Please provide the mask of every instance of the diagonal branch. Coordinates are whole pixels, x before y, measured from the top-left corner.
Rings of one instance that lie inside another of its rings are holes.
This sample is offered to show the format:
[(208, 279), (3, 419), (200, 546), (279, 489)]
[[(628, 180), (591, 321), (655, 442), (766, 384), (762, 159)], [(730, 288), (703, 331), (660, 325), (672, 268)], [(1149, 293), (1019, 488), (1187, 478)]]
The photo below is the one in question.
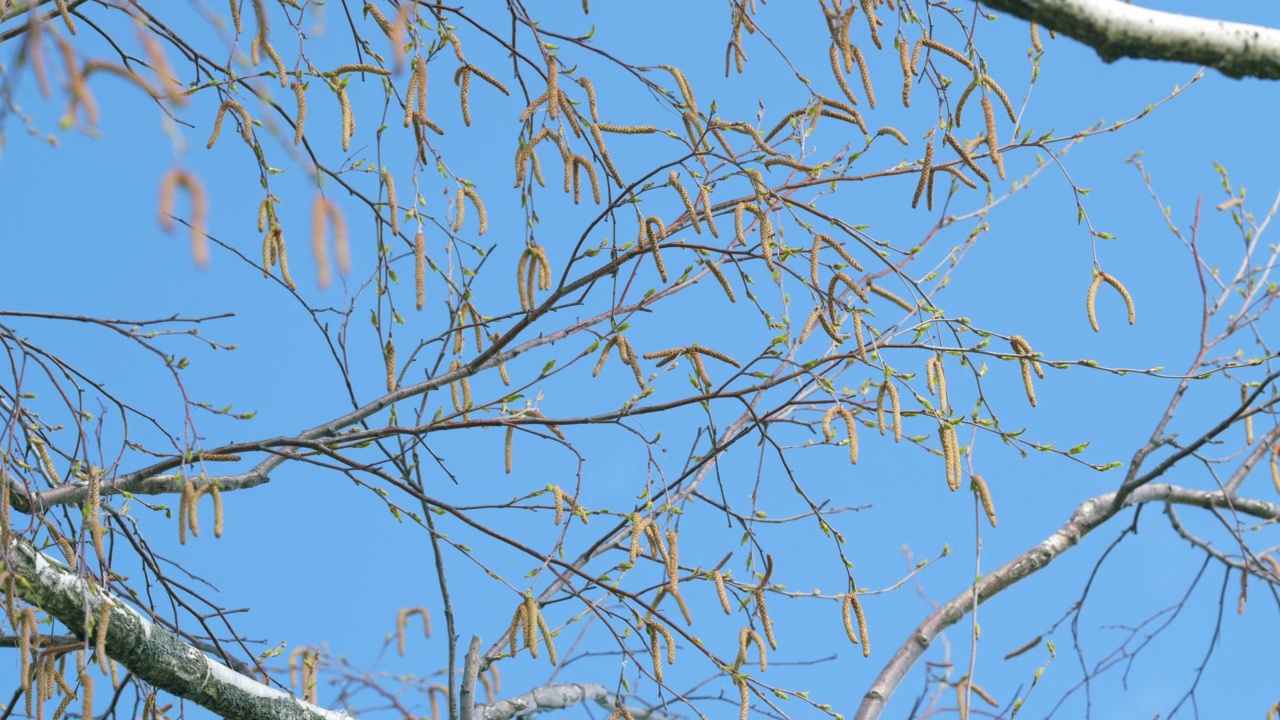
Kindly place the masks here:
[(982, 603), (1047, 565), (1080, 541), (1083, 537), (1113, 517), (1122, 509), (1150, 502), (1162, 502), (1207, 508), (1230, 507), (1241, 513), (1264, 519), (1280, 519), (1280, 505), (1260, 500), (1237, 498), (1220, 491), (1197, 490), (1162, 483), (1145, 485), (1134, 490), (1119, 504), (1115, 503), (1116, 493), (1108, 493), (1087, 500), (1077, 507), (1069, 520), (1045, 540), (979, 580), (967, 590), (939, 607), (919, 625), (893, 655), (864, 697), (854, 720), (873, 720), (879, 718), (891, 696), (911, 668), (940, 633), (960, 620), (978, 604)]
[(984, 0), (982, 4), (1064, 34), (1094, 48), (1105, 62), (1111, 62), (1125, 57), (1194, 63), (1214, 68), (1228, 76), (1237, 78), (1249, 76), (1265, 79), (1280, 79), (1280, 30), (1264, 27), (1150, 10), (1114, 0)]
[(343, 720), (349, 716), (307, 703), (286, 692), (268, 687), (219, 663), (143, 616), (137, 611), (64, 565), (50, 559), (26, 542), (14, 539), (6, 549), (5, 568), (17, 576), (16, 591), (23, 600), (52, 615), (81, 640), (86, 636), (86, 618), (98, 618), (104, 604), (110, 605), (110, 619), (107, 625), (106, 649), (109, 656), (126, 667), (134, 676), (163, 691), (189, 700), (222, 716), (250, 720)]

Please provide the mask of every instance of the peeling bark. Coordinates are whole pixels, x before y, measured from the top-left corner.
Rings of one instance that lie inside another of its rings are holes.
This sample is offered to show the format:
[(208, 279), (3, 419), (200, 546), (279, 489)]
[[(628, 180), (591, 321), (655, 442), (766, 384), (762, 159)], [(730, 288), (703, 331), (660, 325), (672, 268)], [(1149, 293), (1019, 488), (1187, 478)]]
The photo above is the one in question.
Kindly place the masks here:
[(1280, 30), (1265, 27), (1157, 11), (1111, 0), (984, 0), (983, 5), (1038, 24), (1073, 38), (1095, 49), (1104, 61), (1111, 62), (1125, 57), (1192, 63), (1212, 67), (1232, 78), (1251, 77), (1280, 80)]

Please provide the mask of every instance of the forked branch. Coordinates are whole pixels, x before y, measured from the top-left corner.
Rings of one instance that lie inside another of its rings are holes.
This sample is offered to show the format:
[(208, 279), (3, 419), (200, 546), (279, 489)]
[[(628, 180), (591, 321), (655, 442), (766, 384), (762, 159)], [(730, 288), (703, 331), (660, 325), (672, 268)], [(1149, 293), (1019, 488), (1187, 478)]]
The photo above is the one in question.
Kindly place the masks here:
[(1206, 508), (1229, 507), (1240, 513), (1263, 519), (1280, 519), (1280, 505), (1260, 500), (1238, 498), (1219, 491), (1197, 490), (1161, 483), (1138, 487), (1117, 506), (1115, 492), (1094, 497), (1080, 504), (1067, 522), (1042, 542), (979, 580), (970, 588), (939, 607), (922, 622), (896, 651), (865, 695), (854, 720), (874, 720), (880, 717), (889, 699), (914, 664), (944, 630), (964, 618), (976, 605), (982, 603), (1046, 566), (1081, 540), (1087, 534), (1109, 520), (1125, 508), (1151, 502), (1161, 502)]

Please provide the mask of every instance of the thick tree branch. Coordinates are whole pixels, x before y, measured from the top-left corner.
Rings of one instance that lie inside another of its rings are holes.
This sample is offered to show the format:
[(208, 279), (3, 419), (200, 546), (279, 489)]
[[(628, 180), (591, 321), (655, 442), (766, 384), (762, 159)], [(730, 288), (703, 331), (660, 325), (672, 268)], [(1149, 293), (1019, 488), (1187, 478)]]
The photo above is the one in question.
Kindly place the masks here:
[(1280, 30), (1252, 25), (1214, 20), (1151, 10), (1112, 0), (983, 0), (983, 5), (1036, 23), (1093, 47), (1104, 61), (1111, 62), (1126, 57), (1194, 63), (1214, 68), (1231, 77), (1255, 77), (1265, 79), (1280, 79)]
[(288, 693), (268, 687), (213, 660), (64, 565), (48, 558), (26, 542), (15, 540), (6, 548), (5, 569), (18, 575), (17, 592), (22, 599), (55, 617), (82, 640), (86, 634), (86, 618), (98, 618), (103, 604), (109, 604), (110, 610), (106, 641), (107, 655), (123, 665), (138, 678), (163, 691), (187, 699), (224, 717), (241, 719), (340, 720), (348, 716), (304, 702)]
[[(161, 690), (193, 702), (224, 717), (251, 720), (347, 720), (350, 716), (306, 703), (291, 694), (268, 687), (213, 660), (64, 565), (48, 558), (28, 543), (15, 539), (7, 549), (5, 567), (20, 579), (16, 584), (19, 597), (53, 616), (70, 629), (76, 640), (84, 640), (89, 631), (85, 627), (86, 618), (99, 618), (104, 603), (111, 606), (106, 641), (107, 655), (126, 667), (136, 677)], [(594, 684), (552, 684), (536, 688), (522, 695), (487, 705), (476, 705), (469, 715), (477, 720), (503, 720), (547, 710), (567, 708), (590, 700), (610, 708), (615, 698), (605, 687)], [(469, 704), (474, 696), (474, 669), (470, 661), (477, 660), (479, 641), (476, 637), (467, 659), (472, 691), (462, 699)], [(659, 717), (642, 710), (628, 708), (635, 718)]]
[(923, 621), (893, 655), (864, 697), (854, 720), (872, 720), (879, 718), (891, 696), (911, 668), (938, 635), (967, 615), (977, 603), (982, 603), (1047, 565), (1080, 541), (1087, 534), (1113, 517), (1124, 508), (1150, 502), (1161, 502), (1202, 507), (1231, 507), (1237, 512), (1265, 519), (1280, 519), (1280, 505), (1264, 501), (1234, 497), (1219, 491), (1196, 490), (1162, 483), (1140, 486), (1119, 504), (1115, 503), (1116, 493), (1109, 493), (1092, 498), (1079, 505), (1066, 523), (1045, 540), (982, 578), (966, 591), (939, 607)]

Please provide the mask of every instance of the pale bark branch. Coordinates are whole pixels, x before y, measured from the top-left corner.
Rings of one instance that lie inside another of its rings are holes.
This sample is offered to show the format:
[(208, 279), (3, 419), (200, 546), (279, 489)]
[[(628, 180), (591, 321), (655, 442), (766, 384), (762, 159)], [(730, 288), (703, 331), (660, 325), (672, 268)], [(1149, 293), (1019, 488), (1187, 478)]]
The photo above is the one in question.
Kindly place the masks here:
[(1280, 519), (1280, 505), (1260, 500), (1233, 497), (1220, 491), (1198, 490), (1161, 483), (1139, 487), (1116, 505), (1114, 492), (1092, 498), (1079, 505), (1066, 523), (1041, 543), (978, 580), (973, 586), (939, 607), (916, 627), (887, 663), (864, 697), (854, 720), (873, 720), (880, 717), (889, 699), (911, 668), (940, 633), (966, 616), (978, 604), (982, 603), (1047, 565), (1080, 541), (1083, 537), (1127, 507), (1152, 502), (1162, 502), (1207, 508), (1228, 507), (1240, 513), (1263, 519)]
[(326, 710), (301, 700), (286, 692), (266, 686), (210, 658), (66, 566), (50, 559), (26, 542), (15, 539), (5, 551), (5, 568), (20, 577), (15, 588), (22, 599), (53, 616), (81, 640), (86, 636), (86, 618), (98, 618), (104, 603), (111, 605), (106, 644), (107, 655), (123, 665), (139, 679), (167, 693), (187, 699), (224, 717), (251, 720), (256, 718), (290, 720), (344, 720), (348, 715)]
[(1255, 77), (1265, 79), (1280, 79), (1280, 30), (1265, 27), (1156, 11), (1112, 0), (982, 0), (985, 6), (1038, 24), (1073, 38), (1095, 49), (1104, 61), (1111, 62), (1125, 57), (1194, 63), (1214, 68), (1231, 77)]

